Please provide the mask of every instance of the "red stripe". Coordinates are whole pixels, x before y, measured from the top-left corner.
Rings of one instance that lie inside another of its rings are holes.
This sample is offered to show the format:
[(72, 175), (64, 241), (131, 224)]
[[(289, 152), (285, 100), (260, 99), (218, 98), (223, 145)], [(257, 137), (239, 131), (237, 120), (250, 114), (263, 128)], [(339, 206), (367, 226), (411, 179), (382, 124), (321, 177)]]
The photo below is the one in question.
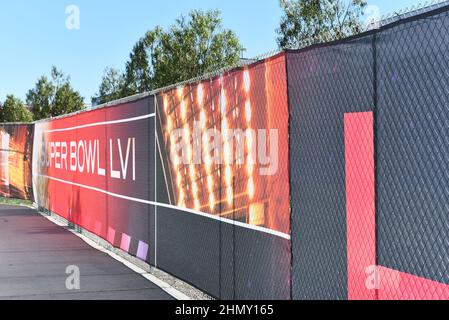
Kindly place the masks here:
[(384, 300), (449, 300), (449, 285), (444, 284), (419, 277), (380, 266), (378, 267), (379, 273), (379, 299)]
[(373, 116), (372, 112), (344, 114), (346, 185), (347, 235), (348, 275), (348, 299), (353, 300), (361, 299), (366, 300), (376, 299), (376, 282), (372, 283), (370, 277), (371, 272), (376, 275), (375, 260), (376, 254), (375, 231), (375, 189), (374, 166), (374, 149)]
[(372, 300), (376, 299), (387, 300), (449, 300), (449, 285), (444, 284), (406, 273), (380, 266), (376, 266), (375, 211), (375, 186), (373, 116), (372, 112), (358, 113), (344, 114), (345, 141), (346, 193), (347, 219), (347, 247), (348, 269), (348, 299), (353, 300)]

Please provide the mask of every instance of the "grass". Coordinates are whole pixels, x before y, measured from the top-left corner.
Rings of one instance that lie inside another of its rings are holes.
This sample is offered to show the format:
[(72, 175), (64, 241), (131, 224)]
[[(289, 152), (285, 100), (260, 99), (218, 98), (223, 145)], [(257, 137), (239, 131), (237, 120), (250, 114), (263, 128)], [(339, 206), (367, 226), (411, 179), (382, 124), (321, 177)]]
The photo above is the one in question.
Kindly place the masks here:
[(27, 200), (16, 199), (0, 197), (0, 205), (22, 205), (31, 206), (32, 204), (32, 202)]

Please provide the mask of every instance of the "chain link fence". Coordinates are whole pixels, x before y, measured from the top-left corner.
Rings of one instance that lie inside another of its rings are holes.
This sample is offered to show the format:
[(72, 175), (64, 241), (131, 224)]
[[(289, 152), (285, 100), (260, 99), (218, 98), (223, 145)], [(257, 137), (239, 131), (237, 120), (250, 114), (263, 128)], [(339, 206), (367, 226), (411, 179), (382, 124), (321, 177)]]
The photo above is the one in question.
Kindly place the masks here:
[(122, 250), (195, 286), (218, 299), (449, 299), (449, 133), (449, 7), (439, 5), (414, 16), (396, 17), (379, 29), (340, 41), (280, 53), (253, 63), (105, 105), (97, 109), (26, 125), (4, 124), (0, 127), (0, 193), (4, 196), (34, 200), (39, 205), (96, 234)]
[(433, 11), (395, 21), (375, 31), (338, 42), (287, 52), (290, 123), (291, 129), (292, 235), (293, 257), (292, 279), (294, 299), (407, 299), (444, 298), (448, 297), (449, 233), (447, 217), (449, 145), (448, 136), (448, 72), (449, 20), (448, 7), (440, 7)]

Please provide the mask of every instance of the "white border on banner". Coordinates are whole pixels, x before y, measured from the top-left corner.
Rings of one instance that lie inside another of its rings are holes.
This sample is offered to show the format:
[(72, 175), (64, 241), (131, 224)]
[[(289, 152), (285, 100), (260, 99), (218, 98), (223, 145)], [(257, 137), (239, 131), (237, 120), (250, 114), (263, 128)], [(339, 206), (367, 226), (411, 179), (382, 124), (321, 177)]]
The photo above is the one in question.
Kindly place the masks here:
[(291, 239), (290, 235), (285, 233), (263, 227), (251, 225), (245, 223), (224, 218), (207, 213), (202, 212), (190, 209), (180, 207), (172, 205), (151, 201), (114, 193), (98, 188), (77, 183), (68, 181), (61, 179), (44, 175), (32, 175), (49, 179), (55, 181), (79, 187), (106, 194), (115, 197), (123, 199), (140, 203), (173, 209), (190, 213), (211, 219), (223, 222), (229, 224), (265, 233), (289, 240)]

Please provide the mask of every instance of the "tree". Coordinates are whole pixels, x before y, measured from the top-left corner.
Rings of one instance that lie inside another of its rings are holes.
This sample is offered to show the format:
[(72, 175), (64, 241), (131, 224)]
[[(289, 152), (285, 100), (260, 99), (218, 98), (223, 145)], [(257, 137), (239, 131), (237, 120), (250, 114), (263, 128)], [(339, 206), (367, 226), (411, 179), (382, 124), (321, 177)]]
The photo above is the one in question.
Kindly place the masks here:
[(26, 100), (28, 104), (32, 107), (32, 111), (35, 120), (58, 116), (77, 111), (82, 110), (84, 104), (83, 99), (80, 94), (73, 89), (70, 83), (70, 78), (53, 66), (52, 68), (50, 81), (46, 76), (39, 77), (34, 89), (29, 90)]
[(26, 99), (27, 103), (31, 106), (34, 119), (37, 120), (47, 118), (51, 111), (51, 103), (52, 97), (54, 93), (54, 87), (47, 77), (43, 76), (36, 82), (35, 89), (30, 90), (27, 95)]
[(52, 110), (51, 112), (51, 116), (54, 117), (82, 110), (84, 107), (84, 103), (83, 98), (78, 92), (74, 91), (70, 84), (71, 83), (66, 82), (59, 87), (57, 87), (53, 102)]
[(150, 68), (150, 58), (146, 50), (146, 44), (144, 39), (140, 39), (135, 45), (130, 55), (130, 60), (126, 64), (126, 69), (124, 77), (124, 82), (121, 95), (126, 96), (132, 95), (136, 93), (148, 91), (152, 89), (152, 76)]
[(281, 18), (280, 26), (277, 32), (277, 42), (280, 48), (295, 48), (310, 44), (319, 43), (322, 39), (329, 40), (337, 40), (355, 34), (360, 33), (363, 29), (361, 18), (363, 11), (367, 4), (365, 0), (280, 0), (280, 4), (285, 14)]
[(92, 99), (92, 102), (96, 104), (101, 104), (109, 102), (115, 100), (122, 98), (122, 91), (124, 88), (124, 77), (123, 73), (119, 70), (112, 68), (106, 68), (103, 74), (102, 81), (100, 85), (99, 92), (97, 96)]
[(214, 71), (218, 69), (235, 65), (239, 60), (243, 49), (235, 33), (223, 27), (219, 11), (215, 10), (203, 12), (198, 10), (190, 11), (187, 17), (181, 16), (169, 30), (165, 32), (159, 28), (152, 32), (146, 33), (145, 42), (151, 54), (154, 87), (162, 87), (182, 81)]
[(5, 102), (0, 110), (0, 118), (1, 122), (31, 122), (33, 119), (32, 113), (28, 110), (21, 100), (17, 98), (12, 95), (8, 95)]
[[(147, 32), (135, 45), (126, 64), (125, 72), (122, 76), (115, 72), (106, 72), (99, 89), (99, 97), (94, 99), (96, 103), (101, 103), (177, 83), (222, 68), (234, 65), (239, 61), (242, 47), (235, 33), (223, 27), (219, 11), (213, 10), (204, 12), (195, 10), (189, 13), (187, 17), (180, 16), (170, 28), (164, 30), (158, 26), (154, 29)], [(122, 87), (119, 94), (117, 89), (118, 86)]]

